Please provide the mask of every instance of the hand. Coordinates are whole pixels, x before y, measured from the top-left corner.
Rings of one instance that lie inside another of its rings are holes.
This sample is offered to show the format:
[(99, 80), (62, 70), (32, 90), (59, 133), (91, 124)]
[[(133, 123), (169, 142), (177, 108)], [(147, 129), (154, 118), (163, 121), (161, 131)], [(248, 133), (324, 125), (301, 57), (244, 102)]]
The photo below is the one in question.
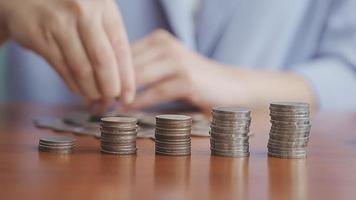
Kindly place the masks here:
[(73, 92), (82, 96), (88, 103), (101, 102), (105, 107), (113, 102), (116, 97), (122, 97), (124, 102), (129, 103), (134, 100), (135, 90), (135, 81), (130, 48), (121, 17), (114, 0), (25, 0), (0, 0), (1, 25), (2, 24), (1, 30), (6, 30), (7, 37), (12, 38), (23, 46), (29, 48), (45, 58), (54, 68)]
[(220, 64), (203, 57), (189, 49), (185, 47), (171, 35), (167, 31), (159, 30), (139, 41), (132, 46), (133, 59), (136, 75), (136, 81), (139, 88), (144, 88), (144, 91), (138, 95), (131, 108), (140, 109), (156, 105), (164, 102), (168, 102), (176, 100), (182, 100), (192, 104), (202, 109), (209, 109), (213, 106), (220, 105), (245, 104), (247, 100), (246, 92), (239, 82), (238, 78), (233, 70)]
[(165, 102), (177, 100), (182, 100), (187, 102), (196, 106), (204, 111), (210, 111), (211, 107), (216, 106), (240, 106), (252, 108), (268, 108), (268, 104), (273, 101), (300, 101), (307, 102), (314, 106), (315, 102), (314, 94), (311, 88), (305, 80), (298, 75), (288, 71), (284, 72), (271, 72), (260, 70), (252, 70), (244, 69), (234, 66), (228, 66), (208, 59), (188, 49), (167, 32), (162, 30), (158, 30), (132, 46), (134, 68), (136, 72), (136, 81), (139, 88), (144, 88), (143, 92), (139, 94), (134, 102), (130, 107), (136, 109), (141, 109)]

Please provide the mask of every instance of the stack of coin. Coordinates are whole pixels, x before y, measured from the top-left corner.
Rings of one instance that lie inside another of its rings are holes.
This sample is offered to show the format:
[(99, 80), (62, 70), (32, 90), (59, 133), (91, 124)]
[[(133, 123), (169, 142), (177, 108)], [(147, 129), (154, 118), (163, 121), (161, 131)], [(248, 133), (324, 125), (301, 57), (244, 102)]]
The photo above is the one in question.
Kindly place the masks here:
[(101, 119), (101, 129), (100, 127), (101, 135), (101, 152), (104, 153), (122, 155), (135, 154), (137, 149), (136, 146), (136, 140), (138, 128), (137, 123), (137, 119), (129, 117), (105, 117)]
[(62, 154), (70, 153), (72, 152), (76, 144), (76, 142), (75, 138), (71, 137), (59, 136), (49, 136), (47, 137), (41, 138), (39, 141), (39, 149), (40, 151), (58, 153), (64, 153)]
[(289, 102), (278, 102), (270, 104), (271, 128), (269, 136), (268, 146), (268, 155), (275, 157), (284, 158), (301, 158), (306, 157), (307, 153), (307, 146), (311, 127), (309, 115), (309, 106), (307, 103)]
[(177, 156), (182, 155), (191, 155), (191, 137), (192, 119), (190, 116), (180, 115), (175, 115), (167, 114), (165, 115), (160, 115), (156, 116), (155, 144), (155, 150), (157, 154)]
[(211, 154), (219, 156), (240, 157), (246, 157), (250, 155), (249, 150), (249, 128), (251, 121), (250, 112), (251, 111), (245, 108), (231, 107), (218, 107), (212, 109), (212, 120), (210, 134)]

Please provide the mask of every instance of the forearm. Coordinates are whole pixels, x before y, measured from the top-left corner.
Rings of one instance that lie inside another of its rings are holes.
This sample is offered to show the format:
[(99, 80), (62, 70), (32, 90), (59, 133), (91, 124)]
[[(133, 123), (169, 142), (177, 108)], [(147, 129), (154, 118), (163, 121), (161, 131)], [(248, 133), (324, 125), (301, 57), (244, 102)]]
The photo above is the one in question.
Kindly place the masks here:
[(242, 85), (248, 90), (248, 98), (250, 102), (247, 102), (254, 107), (260, 107), (268, 105), (271, 101), (298, 101), (310, 103), (313, 108), (315, 105), (314, 95), (311, 88), (305, 80), (300, 76), (294, 73), (286, 71), (287, 72), (269, 72), (265, 71), (245, 70), (238, 70), (238, 76), (240, 77)]
[[(229, 96), (236, 99), (230, 99), (230, 101), (236, 102), (240, 102), (242, 106), (245, 106), (255, 108), (263, 108), (269, 105), (270, 102), (277, 101), (298, 101), (310, 103), (312, 107), (315, 107), (315, 103), (314, 92), (305, 80), (300, 76), (292, 72), (288, 71), (284, 72), (248, 70), (242, 69), (231, 68), (230, 74), (235, 77), (237, 82), (234, 84), (239, 84), (240, 92), (242, 88), (242, 94)], [(231, 85), (231, 92), (233, 93), (236, 87)]]

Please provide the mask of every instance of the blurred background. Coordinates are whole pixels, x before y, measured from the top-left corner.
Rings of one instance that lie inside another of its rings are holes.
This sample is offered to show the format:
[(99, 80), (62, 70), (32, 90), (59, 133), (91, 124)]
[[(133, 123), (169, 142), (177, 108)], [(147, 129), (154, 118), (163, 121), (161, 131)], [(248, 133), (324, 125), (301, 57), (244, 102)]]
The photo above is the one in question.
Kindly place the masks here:
[[(220, 64), (258, 72), (265, 70), (273, 72), (290, 70), (297, 73), (307, 80), (315, 92), (316, 100), (320, 103), (320, 107), (325, 109), (356, 110), (356, 72), (356, 17), (354, 13), (355, 1), (315, 1), (289, 2), (274, 0), (269, 2), (253, 1), (237, 1), (225, 0), (220, 3), (211, 0), (201, 1), (201, 21), (194, 21), (186, 7), (193, 1), (138, 0), (129, 1), (118, 0), (131, 44), (159, 28), (164, 29), (176, 36), (179, 41), (187, 47)], [(80, 99), (70, 93), (62, 81), (52, 68), (48, 66), (45, 60), (28, 50), (22, 48), (15, 42), (11, 41), (4, 44), (0, 49), (0, 102), (31, 102), (52, 104), (79, 103)], [(278, 86), (287, 88), (288, 82)], [(213, 26), (217, 32), (210, 32)], [(271, 92), (266, 88), (265, 93), (272, 93), (272, 87)]]

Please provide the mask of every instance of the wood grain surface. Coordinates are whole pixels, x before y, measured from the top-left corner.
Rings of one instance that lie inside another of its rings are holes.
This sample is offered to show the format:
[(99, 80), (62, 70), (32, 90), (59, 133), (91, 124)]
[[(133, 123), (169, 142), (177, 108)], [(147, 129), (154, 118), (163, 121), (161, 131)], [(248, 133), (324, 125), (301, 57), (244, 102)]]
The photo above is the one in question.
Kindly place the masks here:
[(57, 133), (47, 130), (35, 128), (32, 124), (32, 119), (42, 115), (61, 115), (68, 111), (73, 111), (75, 107), (33, 105), (29, 104), (9, 104), (0, 106), (0, 199), (154, 199), (275, 199), (290, 199), (294, 200), (315, 199), (356, 199), (356, 114), (350, 113), (317, 113), (313, 115), (311, 137), (307, 159), (280, 159), (268, 157), (266, 148), (270, 124), (267, 112), (254, 113), (251, 128), (254, 134), (250, 141), (251, 156), (247, 158), (230, 158), (210, 156), (209, 143), (209, 138), (192, 138), (192, 155), (184, 157), (157, 156), (154, 152), (154, 141), (147, 139), (137, 140), (138, 152), (136, 156), (122, 156), (104, 155), (99, 152), (99, 141), (93, 138), (76, 136), (78, 140), (78, 147), (74, 153), (69, 155), (60, 155), (41, 152), (37, 150), (39, 138), (48, 135), (72, 135), (68, 133)]

